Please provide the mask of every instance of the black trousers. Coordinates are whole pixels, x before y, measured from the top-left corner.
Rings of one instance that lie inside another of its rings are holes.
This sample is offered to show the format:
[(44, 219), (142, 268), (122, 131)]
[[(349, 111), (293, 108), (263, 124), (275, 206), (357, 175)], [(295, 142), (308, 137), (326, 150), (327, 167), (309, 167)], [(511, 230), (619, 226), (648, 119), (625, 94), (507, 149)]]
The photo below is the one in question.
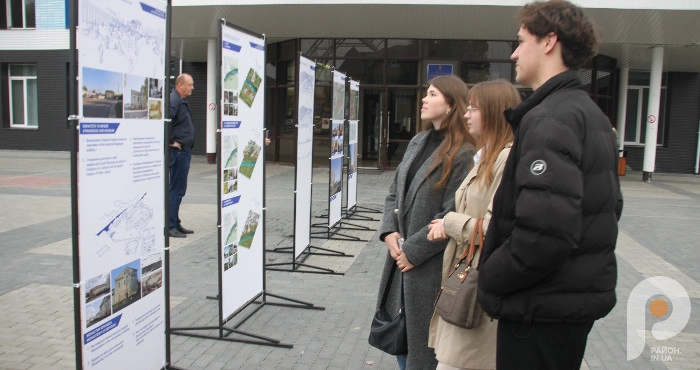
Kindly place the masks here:
[(525, 324), (501, 319), (498, 324), (497, 343), (497, 357), (496, 366), (498, 370), (523, 369), (543, 370), (547, 369), (556, 370), (579, 370), (583, 359), (588, 335), (594, 322), (567, 324), (547, 324), (539, 323)]

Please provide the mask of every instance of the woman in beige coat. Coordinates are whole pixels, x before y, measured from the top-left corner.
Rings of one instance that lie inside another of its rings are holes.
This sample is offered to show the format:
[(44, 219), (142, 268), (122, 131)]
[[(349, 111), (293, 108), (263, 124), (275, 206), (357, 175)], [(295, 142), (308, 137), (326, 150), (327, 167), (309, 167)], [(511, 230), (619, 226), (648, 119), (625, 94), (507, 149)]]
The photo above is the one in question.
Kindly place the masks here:
[[(485, 235), (490, 217), (489, 208), (494, 194), (500, 183), (504, 166), (512, 145), (513, 133), (503, 114), (506, 108), (517, 105), (520, 101), (518, 92), (511, 83), (504, 80), (481, 82), (469, 91), (469, 106), (465, 115), (469, 133), (476, 138), (478, 151), (474, 158), (474, 165), (464, 181), (455, 193), (455, 212), (449, 212), (443, 218), (431, 222), (428, 239), (436, 241), (449, 239), (443, 258), (442, 277), (444, 283), (455, 262), (469, 244), (478, 218), (484, 218), (483, 231)], [(468, 369), (495, 369), (497, 320), (491, 320), (483, 311), (478, 325), (470, 330), (450, 324), (440, 318), (437, 313), (433, 314), (429, 331), (429, 346), (434, 348), (439, 363), (437, 370)], [(474, 268), (479, 259), (480, 249), (474, 259)]]

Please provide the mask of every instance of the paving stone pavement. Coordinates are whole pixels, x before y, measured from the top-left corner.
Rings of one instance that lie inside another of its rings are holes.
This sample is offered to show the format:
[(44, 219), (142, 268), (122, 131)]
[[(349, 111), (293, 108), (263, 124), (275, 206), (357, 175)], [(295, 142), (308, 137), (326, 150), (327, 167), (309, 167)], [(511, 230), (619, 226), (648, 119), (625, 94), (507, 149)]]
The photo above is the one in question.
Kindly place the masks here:
[[(381, 214), (362, 212), (354, 219), (344, 219), (338, 234), (352, 240), (326, 239), (323, 231), (310, 241), (319, 253), (310, 255), (303, 264), (331, 270), (337, 274), (320, 274), (318, 269), (299, 267), (307, 272), (265, 271), (266, 304), (244, 321), (244, 317), (257, 307), (247, 308), (226, 325), (244, 332), (266, 336), (294, 346), (289, 348), (170, 335), (172, 367), (184, 369), (397, 369), (395, 359), (369, 346), (366, 340), (377, 294), (378, 281), (385, 250), (375, 234)], [(653, 184), (642, 183), (640, 173), (629, 172), (621, 178), (625, 204), (618, 243), (618, 303), (612, 313), (597, 322), (590, 334), (583, 369), (700, 369), (700, 255), (697, 250), (700, 237), (700, 176), (655, 173)], [(0, 151), (0, 259), (3, 263), (0, 275), (0, 369), (75, 369), (72, 279), (69, 152)], [(181, 211), (184, 225), (197, 231), (186, 238), (170, 240), (171, 322), (172, 327), (216, 326), (218, 322), (218, 301), (206, 298), (217, 295), (216, 166), (207, 164), (204, 156), (194, 156), (188, 190)], [(679, 334), (667, 340), (656, 340), (650, 332), (651, 324), (663, 320), (646, 314), (646, 346), (641, 356), (629, 362), (626, 357), (627, 303), (632, 288), (645, 278), (659, 275), (673, 278), (685, 288), (691, 299), (691, 319)], [(265, 247), (267, 264), (291, 262), (291, 254), (279, 252), (292, 246), (294, 166), (266, 163)], [(394, 172), (360, 169), (358, 179), (358, 204), (362, 210), (380, 209)], [(324, 224), (327, 207), (328, 169), (313, 169), (312, 223)], [(289, 299), (307, 303), (317, 309), (279, 306), (272, 303), (290, 303)], [(652, 357), (652, 351), (672, 350), (667, 356)], [(335, 251), (334, 255), (320, 255), (324, 249)], [(313, 232), (326, 230), (314, 227)]]

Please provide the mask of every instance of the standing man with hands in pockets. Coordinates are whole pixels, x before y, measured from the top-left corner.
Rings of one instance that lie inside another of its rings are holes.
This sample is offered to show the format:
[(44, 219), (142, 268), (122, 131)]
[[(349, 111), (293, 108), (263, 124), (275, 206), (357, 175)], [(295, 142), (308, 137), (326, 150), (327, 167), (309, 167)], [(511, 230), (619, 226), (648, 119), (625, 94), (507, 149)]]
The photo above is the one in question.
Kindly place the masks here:
[(622, 200), (617, 172), (617, 147), (607, 118), (583, 88), (576, 70), (594, 55), (599, 42), (592, 22), (577, 6), (562, 0), (528, 3), (521, 9), (518, 46), (510, 58), (516, 62), (516, 81), (535, 90), (533, 94), (517, 106), (506, 110), (505, 115), (514, 132), (514, 143), (505, 165), (501, 183), (492, 203), (492, 215), (479, 265), (479, 302), (488, 314), (498, 319), (496, 369), (580, 369), (588, 336), (594, 321), (607, 315), (616, 303), (615, 287), (617, 275), (615, 250)]
[(188, 74), (184, 73), (178, 76), (175, 81), (175, 88), (170, 95), (169, 115), (170, 119), (169, 156), (169, 236), (183, 238), (194, 232), (183, 227), (179, 218), (179, 208), (186, 191), (191, 159), (191, 150), (194, 144), (194, 126), (187, 98), (191, 95), (194, 88), (193, 78)]

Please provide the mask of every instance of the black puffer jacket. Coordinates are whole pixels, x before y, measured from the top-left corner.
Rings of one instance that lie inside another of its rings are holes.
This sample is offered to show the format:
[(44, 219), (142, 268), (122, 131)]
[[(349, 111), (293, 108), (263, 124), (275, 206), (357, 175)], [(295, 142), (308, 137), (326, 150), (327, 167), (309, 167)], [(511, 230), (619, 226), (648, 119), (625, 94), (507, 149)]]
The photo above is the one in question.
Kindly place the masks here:
[(622, 209), (622, 199), (617, 172), (617, 153), (615, 141), (608, 119), (582, 88), (576, 72), (570, 70), (551, 78), (518, 106), (505, 112), (515, 134), (515, 141), (506, 164), (501, 184), (494, 198), (492, 219), (488, 229), (479, 267), (479, 303), (491, 316), (526, 323), (536, 322), (551, 323), (593, 321), (606, 315), (614, 307), (617, 272), (614, 252), (618, 231), (618, 222)]

